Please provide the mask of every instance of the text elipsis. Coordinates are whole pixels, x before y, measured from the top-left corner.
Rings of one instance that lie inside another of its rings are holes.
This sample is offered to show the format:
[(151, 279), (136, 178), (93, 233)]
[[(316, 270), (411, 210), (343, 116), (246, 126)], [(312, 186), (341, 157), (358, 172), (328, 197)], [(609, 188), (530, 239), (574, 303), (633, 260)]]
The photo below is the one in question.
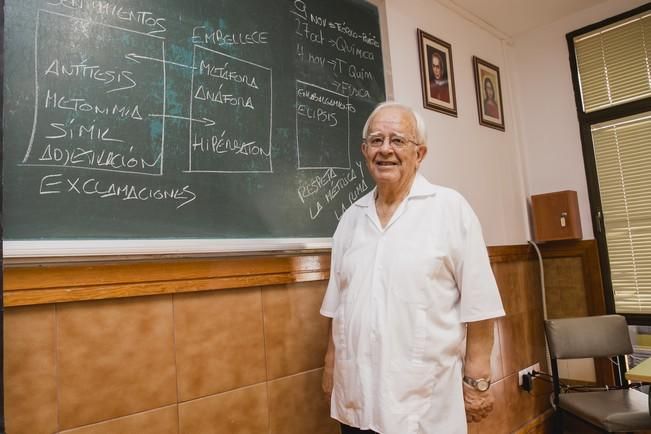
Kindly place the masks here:
[(215, 92), (204, 88), (204, 86), (200, 85), (195, 93), (194, 98), (198, 100), (209, 101), (216, 103), (227, 105), (244, 107), (252, 110), (256, 109), (253, 105), (251, 97), (244, 97), (231, 94), (223, 93), (222, 90), (223, 85), (220, 85), (218, 90)]
[(162, 33), (166, 31), (164, 23), (166, 19), (154, 16), (153, 13), (146, 11), (138, 11), (114, 4), (104, 0), (49, 0), (47, 4), (53, 6), (61, 6), (70, 9), (75, 9), (79, 10), (84, 9), (103, 16), (112, 16), (121, 21), (130, 22), (135, 22), (150, 28), (146, 34), (154, 35)]
[(338, 122), (336, 115), (336, 113), (330, 112), (321, 108), (314, 108), (309, 106), (305, 104), (297, 104), (297, 108), (296, 110), (297, 114), (303, 117), (310, 119), (316, 120), (320, 122), (325, 123), (332, 127), (336, 126)]
[(61, 174), (46, 175), (41, 179), (39, 193), (41, 195), (47, 195), (67, 193), (92, 196), (102, 199), (112, 198), (127, 201), (131, 200), (140, 201), (159, 201), (168, 200), (177, 202), (176, 210), (194, 201), (197, 197), (189, 185), (178, 187), (157, 188), (125, 183), (106, 183), (94, 178), (68, 177)]
[(79, 112), (108, 115), (122, 119), (130, 119), (141, 120), (143, 119), (139, 111), (139, 106), (136, 104), (131, 106), (114, 104), (110, 105), (97, 105), (89, 102), (84, 98), (70, 98), (66, 96), (60, 96), (55, 92), (51, 92), (48, 88), (45, 98), (44, 108), (67, 110), (75, 112)]
[(50, 64), (44, 74), (45, 76), (52, 75), (59, 77), (88, 78), (102, 83), (106, 86), (112, 85), (112, 88), (105, 92), (110, 93), (130, 89), (137, 85), (136, 81), (132, 78), (133, 74), (131, 71), (120, 70), (120, 71), (103, 69), (98, 65), (87, 65), (85, 59), (81, 63), (73, 64), (62, 64), (58, 59), (54, 59)]

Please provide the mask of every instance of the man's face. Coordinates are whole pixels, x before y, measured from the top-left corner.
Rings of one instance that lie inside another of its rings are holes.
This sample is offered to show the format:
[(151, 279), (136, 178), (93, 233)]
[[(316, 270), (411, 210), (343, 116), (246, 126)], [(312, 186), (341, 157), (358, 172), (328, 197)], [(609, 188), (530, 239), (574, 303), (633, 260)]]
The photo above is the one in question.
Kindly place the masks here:
[(433, 74), (436, 80), (440, 80), (442, 77), (442, 72), (441, 63), (440, 59), (436, 56), (432, 56), (431, 66)]
[(404, 148), (395, 148), (390, 143), (390, 137), (400, 136), (414, 142), (416, 134), (415, 121), (410, 113), (398, 107), (387, 107), (379, 112), (372, 118), (366, 136), (379, 135), (387, 138), (381, 146), (377, 147), (369, 146), (365, 141), (362, 145), (362, 152), (365, 158), (368, 169), (376, 184), (393, 188), (397, 188), (410, 185), (420, 164), (427, 152), (426, 144), (416, 144), (410, 141)]

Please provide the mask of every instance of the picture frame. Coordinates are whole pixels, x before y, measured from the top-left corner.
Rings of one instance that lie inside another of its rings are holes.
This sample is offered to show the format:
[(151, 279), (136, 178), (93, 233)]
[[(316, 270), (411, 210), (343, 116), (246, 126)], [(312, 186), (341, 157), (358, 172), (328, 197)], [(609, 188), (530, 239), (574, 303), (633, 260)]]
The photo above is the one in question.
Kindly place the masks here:
[(473, 66), (478, 114), (480, 124), (492, 128), (502, 131), (505, 131), (502, 91), (499, 68), (496, 66), (473, 55)]
[(423, 103), (425, 108), (433, 110), (452, 116), (457, 117), (457, 105), (451, 44), (450, 44), (417, 28), (417, 32)]

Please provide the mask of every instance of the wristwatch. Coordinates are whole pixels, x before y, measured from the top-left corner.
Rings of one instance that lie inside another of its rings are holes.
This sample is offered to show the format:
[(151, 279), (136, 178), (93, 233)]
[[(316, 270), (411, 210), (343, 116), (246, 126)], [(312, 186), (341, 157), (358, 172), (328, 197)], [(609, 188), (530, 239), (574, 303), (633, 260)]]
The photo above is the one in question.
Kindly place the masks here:
[(492, 380), (483, 378), (476, 379), (465, 376), (463, 378), (463, 382), (481, 392), (486, 392), (489, 388)]

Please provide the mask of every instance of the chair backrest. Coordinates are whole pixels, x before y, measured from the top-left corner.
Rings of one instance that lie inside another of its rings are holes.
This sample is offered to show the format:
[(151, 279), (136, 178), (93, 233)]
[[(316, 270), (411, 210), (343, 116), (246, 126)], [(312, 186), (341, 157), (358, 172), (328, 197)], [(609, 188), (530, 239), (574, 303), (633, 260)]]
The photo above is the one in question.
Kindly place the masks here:
[(603, 315), (586, 317), (545, 320), (545, 327), (551, 359), (565, 359), (599, 357), (607, 357), (627, 354), (631, 354), (633, 350), (625, 318), (620, 315)]

